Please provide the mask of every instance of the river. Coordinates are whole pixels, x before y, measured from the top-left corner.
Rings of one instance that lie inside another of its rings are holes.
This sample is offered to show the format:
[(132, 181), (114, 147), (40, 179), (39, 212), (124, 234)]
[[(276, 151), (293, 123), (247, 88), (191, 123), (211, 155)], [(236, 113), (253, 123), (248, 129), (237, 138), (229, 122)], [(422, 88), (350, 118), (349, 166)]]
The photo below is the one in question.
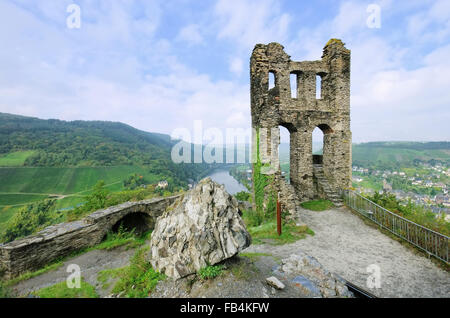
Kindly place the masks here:
[(219, 170), (215, 170), (211, 172), (208, 176), (209, 177), (214, 181), (225, 186), (226, 191), (231, 194), (236, 194), (237, 192), (244, 191), (248, 191), (245, 186), (238, 182), (235, 178), (230, 175), (228, 170), (225, 170), (221, 169)]

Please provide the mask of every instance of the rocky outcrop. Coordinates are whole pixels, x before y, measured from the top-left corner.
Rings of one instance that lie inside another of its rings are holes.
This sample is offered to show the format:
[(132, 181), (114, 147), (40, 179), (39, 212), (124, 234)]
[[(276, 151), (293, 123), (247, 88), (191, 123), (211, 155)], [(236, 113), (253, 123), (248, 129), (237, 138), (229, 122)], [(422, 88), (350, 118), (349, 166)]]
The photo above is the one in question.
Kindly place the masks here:
[(224, 186), (213, 182), (209, 177), (199, 182), (197, 186), (176, 202), (162, 215), (157, 220), (151, 241), (151, 263), (154, 268), (170, 277), (180, 278), (196, 272), (209, 265), (213, 265), (233, 256), (251, 244), (251, 238), (239, 214), (238, 203), (236, 199), (225, 191)]
[(342, 281), (339, 277), (328, 271), (314, 258), (300, 251), (298, 253), (282, 260), (282, 263), (278, 270), (278, 274), (289, 280), (305, 294), (311, 297), (355, 297), (348, 289), (344, 281)]

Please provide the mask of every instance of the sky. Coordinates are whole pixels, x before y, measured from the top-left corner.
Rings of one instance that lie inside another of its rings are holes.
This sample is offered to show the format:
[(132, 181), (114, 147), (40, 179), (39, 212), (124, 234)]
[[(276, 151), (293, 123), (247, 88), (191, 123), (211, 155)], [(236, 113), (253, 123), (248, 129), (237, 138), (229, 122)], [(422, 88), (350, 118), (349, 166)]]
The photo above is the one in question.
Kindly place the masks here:
[[(351, 126), (354, 142), (396, 140), (433, 141), (450, 139), (450, 0), (347, 1), (205, 0), (136, 1), (128, 0), (0, 0), (0, 111), (46, 119), (120, 121), (142, 130), (170, 134), (177, 128), (193, 129), (195, 120), (201, 120), (203, 128), (217, 128), (223, 131), (228, 128), (247, 128), (251, 126), (250, 111), (249, 61), (254, 44), (280, 42), (293, 60), (320, 60), (323, 47), (330, 38), (340, 38), (351, 51)], [(80, 28), (70, 23), (73, 12), (67, 8), (74, 3), (80, 8)]]

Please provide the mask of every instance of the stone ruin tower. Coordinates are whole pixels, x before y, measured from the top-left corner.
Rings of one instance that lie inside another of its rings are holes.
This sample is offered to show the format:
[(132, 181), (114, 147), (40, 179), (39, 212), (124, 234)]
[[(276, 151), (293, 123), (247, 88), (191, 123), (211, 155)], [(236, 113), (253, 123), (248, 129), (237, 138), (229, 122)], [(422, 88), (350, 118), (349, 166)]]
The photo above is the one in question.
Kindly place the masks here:
[[(350, 115), (350, 52), (340, 40), (332, 39), (324, 46), (322, 60), (310, 61), (292, 61), (282, 45), (273, 42), (267, 45), (257, 44), (252, 53), (250, 64), (251, 86), (251, 110), (253, 133), (253, 208), (265, 210), (276, 201), (276, 196), (280, 195), (280, 199), (283, 209), (291, 215), (296, 212), (296, 208), (300, 202), (317, 198), (328, 198), (337, 205), (341, 204), (339, 189), (351, 187), (351, 146)], [(280, 139), (280, 126), (286, 127), (290, 134), (290, 182), (289, 185), (281, 174), (278, 150)], [(323, 155), (312, 155), (312, 132), (317, 126), (324, 133)], [(296, 96), (291, 93), (291, 75), (296, 77)], [(321, 81), (320, 99), (316, 95), (316, 80), (318, 76)], [(274, 77), (274, 87), (269, 90), (269, 75)]]

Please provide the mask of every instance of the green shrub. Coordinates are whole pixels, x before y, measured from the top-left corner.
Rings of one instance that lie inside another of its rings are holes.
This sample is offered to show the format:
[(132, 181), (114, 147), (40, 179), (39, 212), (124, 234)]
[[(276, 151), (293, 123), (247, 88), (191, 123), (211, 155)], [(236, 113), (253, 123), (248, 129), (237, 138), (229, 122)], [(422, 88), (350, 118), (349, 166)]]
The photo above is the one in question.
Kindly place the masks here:
[(249, 201), (250, 197), (250, 193), (246, 191), (241, 191), (237, 193), (233, 196), (235, 196), (237, 200), (242, 201)]
[(217, 265), (211, 266), (212, 265), (208, 266), (199, 270), (197, 274), (203, 280), (212, 279), (222, 274), (224, 268), (223, 265)]
[(34, 203), (32, 203), (18, 210), (18, 211), (8, 222), (5, 230), (0, 239), (4, 242), (9, 242), (14, 240), (34, 233), (49, 225), (53, 224), (59, 219), (60, 213), (55, 211), (55, 200), (44, 200)]
[(394, 194), (384, 192), (382, 193), (376, 192), (372, 195), (365, 195), (368, 199), (375, 203), (396, 214), (416, 223), (448, 236), (450, 235), (450, 222), (446, 221), (444, 215), (437, 217), (432, 211), (427, 209), (422, 206), (414, 204), (410, 199), (406, 204), (402, 204), (400, 200), (398, 200)]

